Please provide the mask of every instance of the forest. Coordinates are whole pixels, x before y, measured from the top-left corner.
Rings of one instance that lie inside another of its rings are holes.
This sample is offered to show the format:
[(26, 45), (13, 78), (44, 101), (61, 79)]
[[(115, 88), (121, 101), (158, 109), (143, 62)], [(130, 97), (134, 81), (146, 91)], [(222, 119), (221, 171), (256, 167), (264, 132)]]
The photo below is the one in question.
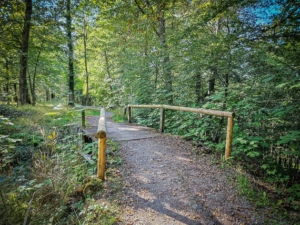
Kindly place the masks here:
[[(285, 205), (294, 210), (299, 210), (300, 206), (300, 21), (300, 2), (295, 0), (80, 0), (1, 0), (0, 5), (0, 136), (1, 174), (6, 174), (12, 168), (8, 166), (20, 137), (8, 137), (5, 132), (12, 120), (10, 110), (21, 108), (15, 115), (34, 115), (33, 109), (42, 104), (57, 102), (70, 107), (78, 105), (102, 106), (110, 110), (122, 110), (129, 104), (161, 104), (235, 112), (232, 149), (230, 161), (240, 165), (251, 174), (272, 185), (282, 197), (278, 204)], [(165, 132), (182, 136), (196, 145), (207, 146), (213, 151), (222, 155), (225, 147), (226, 131), (226, 120), (219, 117), (182, 112), (166, 111)], [(138, 109), (134, 111), (136, 122), (142, 125), (159, 128), (159, 109)], [(51, 141), (55, 133), (44, 134), (48, 141), (47, 149), (51, 148)], [(6, 180), (0, 176), (0, 184)], [(29, 105), (33, 108), (26, 112)]]

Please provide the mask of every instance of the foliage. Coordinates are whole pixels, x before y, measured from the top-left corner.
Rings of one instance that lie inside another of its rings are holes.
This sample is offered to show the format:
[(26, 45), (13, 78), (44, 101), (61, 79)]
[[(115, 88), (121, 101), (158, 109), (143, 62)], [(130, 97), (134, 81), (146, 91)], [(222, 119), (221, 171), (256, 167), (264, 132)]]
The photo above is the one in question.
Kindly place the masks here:
[[(79, 137), (76, 130), (78, 125), (71, 123), (75, 118), (75, 114), (73, 111), (63, 110), (53, 113), (46, 107), (37, 107), (35, 108), (28, 107), (19, 109), (22, 111), (27, 111), (27, 115), (24, 117), (13, 118), (9, 119), (2, 116), (0, 121), (1, 125), (0, 135), (1, 147), (1, 169), (0, 174), (1, 198), (0, 215), (2, 219), (0, 224), (17, 224), (30, 221), (33, 224), (46, 224), (50, 223), (61, 224), (66, 224), (73, 223), (77, 224), (88, 223), (114, 224), (115, 220), (116, 208), (109, 205), (102, 205), (96, 200), (107, 191), (102, 181), (94, 178), (96, 165), (87, 163), (79, 153), (80, 148)], [(117, 147), (114, 143), (110, 143), (112, 146), (111, 151), (108, 156), (108, 160), (113, 167), (121, 162), (117, 152)], [(94, 142), (84, 146), (83, 152), (92, 153), (97, 152), (97, 148)], [(8, 133), (16, 133), (21, 126), (23, 130), (23, 134), (14, 134), (19, 138), (11, 138)], [(34, 112), (28, 117), (28, 110)], [(26, 130), (31, 130), (31, 132), (26, 132)]]
[[(283, 217), (284, 218), (288, 217), (287, 211), (283, 209), (283, 202), (282, 200), (274, 201), (272, 195), (267, 192), (266, 191), (254, 186), (249, 179), (245, 175), (241, 174), (239, 174), (236, 181), (237, 186), (239, 194), (246, 196), (248, 200), (252, 202), (256, 206), (256, 210), (259, 210), (259, 208), (264, 207), (276, 212), (278, 217), (277, 219), (272, 220), (274, 219), (269, 219), (264, 223), (269, 224), (284, 224), (279, 222), (277, 222), (281, 220), (279, 218)], [(289, 218), (292, 223), (297, 221), (299, 219), (289, 217)]]
[(113, 114), (112, 119), (116, 122), (123, 122), (127, 121), (127, 119), (124, 115), (124, 112), (121, 110), (113, 110), (112, 112)]

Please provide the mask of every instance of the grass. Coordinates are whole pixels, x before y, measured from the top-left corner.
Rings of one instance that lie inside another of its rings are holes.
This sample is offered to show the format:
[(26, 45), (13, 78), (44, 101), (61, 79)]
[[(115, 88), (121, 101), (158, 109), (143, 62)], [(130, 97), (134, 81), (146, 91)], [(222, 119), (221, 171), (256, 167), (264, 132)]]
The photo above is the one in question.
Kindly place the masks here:
[(88, 116), (99, 116), (100, 115), (100, 111), (99, 110), (91, 109), (85, 109), (85, 115)]
[[(108, 166), (107, 171), (108, 181), (102, 181), (95, 178), (96, 170), (96, 165), (87, 163), (78, 152), (80, 150), (79, 137), (76, 130), (80, 123), (80, 119), (75, 112), (67, 108), (58, 111), (46, 106), (39, 106), (33, 107), (29, 106), (16, 108), (0, 106), (0, 115), (9, 111), (9, 115), (15, 115), (0, 120), (0, 162), (1, 166), (0, 177), (0, 218), (0, 224), (18, 224), (30, 221), (31, 224), (112, 224), (118, 220), (118, 198), (113, 196), (118, 194), (121, 189), (120, 175), (118, 169), (122, 161), (118, 154), (118, 145), (112, 141), (108, 141)], [(85, 152), (97, 152), (96, 145), (90, 144), (85, 147)], [(91, 115), (100, 113), (96, 110), (87, 110)]]
[(127, 120), (126, 116), (124, 116), (124, 112), (121, 110), (114, 110), (112, 111), (113, 113), (112, 119), (116, 122), (126, 122)]
[(255, 206), (256, 210), (263, 210), (271, 215), (275, 213), (278, 218), (270, 218), (266, 216), (265, 220), (265, 224), (275, 224), (279, 225), (292, 224), (294, 225), (299, 224), (299, 214), (292, 211), (287, 210), (284, 206), (284, 202), (282, 200), (275, 197), (270, 193), (260, 187), (254, 185), (246, 176), (242, 174), (238, 174), (236, 178), (236, 183), (237, 189), (239, 194), (244, 196)]

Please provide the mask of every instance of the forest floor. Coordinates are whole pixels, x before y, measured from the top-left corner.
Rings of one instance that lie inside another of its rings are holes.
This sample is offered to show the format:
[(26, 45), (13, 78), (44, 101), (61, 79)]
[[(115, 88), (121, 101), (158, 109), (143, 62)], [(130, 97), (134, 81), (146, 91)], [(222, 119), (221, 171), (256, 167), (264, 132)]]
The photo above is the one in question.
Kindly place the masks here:
[[(111, 114), (107, 113), (108, 124), (108, 137), (119, 141), (120, 147), (120, 153), (123, 159), (123, 165), (120, 170), (122, 185), (120, 204), (123, 211), (118, 223), (128, 225), (145, 224), (202, 224), (206, 225), (261, 224), (289, 224), (288, 220), (279, 222), (271, 208), (258, 209), (247, 201), (245, 197), (239, 195), (236, 185), (237, 174), (235, 170), (211, 156), (204, 154), (205, 150), (194, 146), (180, 137), (167, 134), (158, 133), (150, 129), (137, 126), (130, 126), (124, 123), (114, 123), (111, 119)], [(97, 117), (87, 117), (88, 122), (92, 125), (97, 124)], [(144, 135), (138, 136), (139, 128)]]

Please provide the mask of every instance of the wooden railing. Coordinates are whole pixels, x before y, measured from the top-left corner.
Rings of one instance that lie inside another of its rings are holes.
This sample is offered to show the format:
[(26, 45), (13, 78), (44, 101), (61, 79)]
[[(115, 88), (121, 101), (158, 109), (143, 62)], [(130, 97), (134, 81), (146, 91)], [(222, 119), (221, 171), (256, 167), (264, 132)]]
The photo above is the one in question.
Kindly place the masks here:
[(230, 157), (232, 144), (232, 138), (234, 119), (234, 114), (233, 112), (223, 111), (214, 110), (198, 108), (181, 107), (177, 106), (163, 105), (129, 105), (127, 106), (128, 110), (128, 122), (131, 123), (131, 116), (132, 116), (131, 112), (131, 108), (160, 108), (160, 132), (164, 132), (165, 111), (165, 109), (168, 109), (182, 111), (198, 113), (212, 115), (216, 116), (227, 117), (227, 131), (226, 140), (225, 155), (225, 159), (227, 159)]
[[(101, 107), (100, 112), (100, 117), (98, 123), (97, 135), (98, 141), (98, 153), (97, 172), (97, 177), (100, 179), (104, 180), (105, 178), (105, 174), (106, 154), (106, 124), (105, 109)], [(82, 124), (81, 124), (84, 129), (86, 125), (85, 118), (85, 109), (82, 109), (81, 112)], [(90, 158), (87, 155), (80, 152), (83, 157), (89, 162), (91, 162)], [(92, 107), (94, 108), (85, 108), (88, 109), (100, 109), (98, 108)]]
[(103, 108), (101, 108), (100, 113), (100, 118), (99, 118), (97, 134), (98, 140), (98, 158), (97, 173), (97, 177), (100, 179), (104, 180), (105, 176), (105, 172), (106, 156), (106, 126), (105, 109)]

